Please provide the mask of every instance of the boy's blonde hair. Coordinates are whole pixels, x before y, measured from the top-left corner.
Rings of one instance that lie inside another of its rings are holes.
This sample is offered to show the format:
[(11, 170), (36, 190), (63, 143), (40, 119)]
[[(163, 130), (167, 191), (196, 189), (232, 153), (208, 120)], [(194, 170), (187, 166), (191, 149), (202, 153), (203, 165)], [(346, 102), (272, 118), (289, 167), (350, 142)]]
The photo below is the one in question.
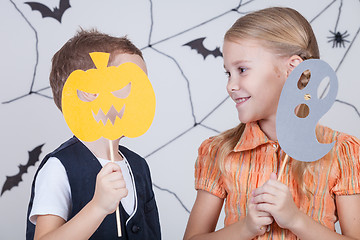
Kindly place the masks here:
[(61, 100), (63, 87), (70, 74), (75, 70), (79, 69), (85, 71), (96, 67), (90, 57), (89, 53), (94, 52), (103, 52), (110, 53), (110, 57), (108, 65), (111, 65), (114, 58), (117, 54), (125, 53), (138, 55), (143, 58), (141, 51), (125, 37), (115, 37), (104, 34), (94, 29), (87, 31), (80, 29), (74, 37), (67, 41), (64, 45), (52, 58), (52, 67), (50, 75), (50, 85), (52, 89), (54, 101), (58, 108), (62, 111)]
[[(310, 24), (302, 15), (295, 10), (290, 8), (272, 7), (253, 12), (238, 19), (225, 34), (224, 40), (235, 42), (239, 40), (254, 40), (258, 41), (266, 48), (278, 56), (283, 57), (290, 57), (294, 55), (300, 56), (303, 60), (315, 58), (319, 58), (319, 51), (317, 41)], [(237, 127), (228, 130), (215, 137), (210, 148), (212, 156), (218, 155), (220, 167), (223, 171), (224, 161), (227, 155), (230, 154), (238, 142), (245, 128), (245, 124), (241, 123)], [(293, 170), (297, 179), (301, 189), (306, 192), (305, 186), (301, 183), (307, 166), (306, 163), (296, 160), (293, 166)], [(304, 79), (300, 79), (304, 86), (307, 84), (310, 76), (303, 75)], [(298, 112), (298, 116), (306, 114), (306, 110), (301, 106)]]

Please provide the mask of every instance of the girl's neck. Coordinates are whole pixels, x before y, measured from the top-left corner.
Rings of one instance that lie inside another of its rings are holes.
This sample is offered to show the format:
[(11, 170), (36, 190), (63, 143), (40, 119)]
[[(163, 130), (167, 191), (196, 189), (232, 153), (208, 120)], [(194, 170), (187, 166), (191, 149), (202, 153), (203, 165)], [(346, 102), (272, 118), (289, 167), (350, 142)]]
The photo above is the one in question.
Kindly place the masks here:
[[(98, 158), (107, 159), (107, 160), (111, 160), (112, 156), (114, 157), (113, 161), (119, 161), (123, 160), (122, 156), (119, 154), (118, 149), (120, 138), (112, 141), (104, 138), (101, 138), (97, 140), (92, 142), (83, 142), (86, 147)], [(112, 146), (113, 156), (110, 152), (110, 143)]]
[(276, 120), (274, 119), (263, 119), (258, 121), (259, 126), (261, 129), (270, 140), (277, 141), (276, 130)]

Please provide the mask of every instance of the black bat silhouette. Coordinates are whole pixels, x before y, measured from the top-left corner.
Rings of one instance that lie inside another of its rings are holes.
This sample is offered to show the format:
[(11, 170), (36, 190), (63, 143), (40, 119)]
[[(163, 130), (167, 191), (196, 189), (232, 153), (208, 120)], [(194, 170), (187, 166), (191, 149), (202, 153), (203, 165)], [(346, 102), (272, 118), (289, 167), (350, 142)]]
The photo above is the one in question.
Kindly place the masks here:
[(19, 165), (19, 173), (15, 175), (6, 177), (6, 180), (2, 188), (1, 195), (7, 190), (11, 190), (13, 187), (18, 186), (18, 185), (22, 180), (22, 175), (25, 174), (30, 166), (34, 166), (37, 161), (39, 161), (39, 157), (42, 151), (41, 150), (44, 144), (43, 144), (36, 147), (31, 151), (28, 151), (29, 156), (28, 163), (27, 161), (26, 165)]
[(64, 13), (67, 9), (71, 7), (70, 4), (69, 0), (60, 0), (59, 8), (56, 7), (52, 10), (44, 4), (36, 2), (25, 2), (25, 4), (28, 4), (34, 12), (36, 10), (40, 12), (43, 18), (47, 17), (51, 17), (57, 20), (61, 23), (61, 20)]
[(184, 46), (189, 46), (192, 48), (190, 49), (195, 49), (198, 53), (202, 55), (204, 59), (209, 55), (213, 55), (215, 58), (219, 56), (222, 57), (222, 54), (219, 47), (216, 47), (215, 50), (209, 51), (203, 44), (203, 40), (204, 42), (205, 37), (201, 38), (199, 38), (189, 42), (183, 45)]

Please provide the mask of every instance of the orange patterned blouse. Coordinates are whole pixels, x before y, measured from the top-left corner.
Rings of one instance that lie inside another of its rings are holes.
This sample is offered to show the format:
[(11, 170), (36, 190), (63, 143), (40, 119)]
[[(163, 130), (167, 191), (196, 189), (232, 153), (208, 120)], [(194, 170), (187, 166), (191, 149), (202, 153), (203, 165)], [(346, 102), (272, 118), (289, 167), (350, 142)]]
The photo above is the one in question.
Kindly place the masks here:
[[(199, 155), (195, 165), (195, 189), (200, 190), (205, 190), (220, 198), (226, 199), (225, 204), (225, 227), (243, 218), (247, 211), (247, 203), (252, 191), (262, 185), (269, 179), (272, 172), (277, 173), (285, 156), (284, 152), (280, 148), (278, 142), (268, 139), (256, 122), (247, 123), (242, 136), (232, 152), (225, 161), (226, 169), (222, 173), (217, 165), (218, 158), (210, 158), (209, 151), (212, 138), (205, 140), (200, 147), (198, 153)], [(335, 195), (360, 194), (360, 163), (359, 159), (360, 141), (355, 137), (335, 131), (322, 126), (317, 126), (317, 132), (320, 137), (319, 142), (324, 143), (336, 142), (331, 151), (320, 160), (310, 163), (310, 168), (313, 174), (305, 173), (304, 180), (307, 187), (313, 194), (310, 198), (304, 197), (300, 198), (298, 186), (290, 169), (294, 161), (291, 157), (280, 180), (289, 187), (296, 204), (301, 210), (318, 222), (330, 229), (335, 231), (335, 223), (338, 219), (336, 210)], [(295, 235), (288, 230), (281, 228), (274, 223), (270, 231), (255, 239), (297, 239)]]

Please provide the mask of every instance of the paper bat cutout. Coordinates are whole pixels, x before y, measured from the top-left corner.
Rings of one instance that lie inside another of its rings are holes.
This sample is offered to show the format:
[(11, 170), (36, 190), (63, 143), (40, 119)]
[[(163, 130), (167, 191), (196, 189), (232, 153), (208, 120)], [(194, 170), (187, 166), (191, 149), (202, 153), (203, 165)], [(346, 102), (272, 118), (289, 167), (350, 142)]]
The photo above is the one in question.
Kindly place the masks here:
[(189, 46), (192, 48), (190, 49), (195, 49), (198, 53), (202, 55), (204, 59), (209, 55), (213, 55), (215, 58), (219, 56), (222, 57), (222, 54), (219, 47), (215, 48), (215, 50), (208, 50), (203, 44), (203, 40), (204, 42), (205, 37), (197, 39), (196, 39), (185, 44), (182, 46)]
[(61, 23), (61, 20), (63, 15), (65, 11), (71, 7), (69, 1), (70, 0), (60, 0), (60, 3), (59, 8), (56, 7), (52, 10), (44, 4), (36, 2), (25, 2), (25, 4), (28, 4), (34, 12), (36, 10), (40, 12), (43, 18), (47, 17), (51, 17), (57, 20)]
[(30, 166), (35, 166), (36, 162), (39, 161), (39, 157), (42, 151), (43, 150), (41, 150), (44, 144), (43, 144), (36, 147), (31, 151), (28, 151), (29, 157), (28, 162), (24, 165), (19, 164), (19, 173), (18, 173), (15, 175), (6, 177), (6, 180), (2, 188), (1, 195), (7, 190), (11, 190), (13, 187), (18, 186), (18, 185), (22, 180), (22, 175), (25, 174)]

